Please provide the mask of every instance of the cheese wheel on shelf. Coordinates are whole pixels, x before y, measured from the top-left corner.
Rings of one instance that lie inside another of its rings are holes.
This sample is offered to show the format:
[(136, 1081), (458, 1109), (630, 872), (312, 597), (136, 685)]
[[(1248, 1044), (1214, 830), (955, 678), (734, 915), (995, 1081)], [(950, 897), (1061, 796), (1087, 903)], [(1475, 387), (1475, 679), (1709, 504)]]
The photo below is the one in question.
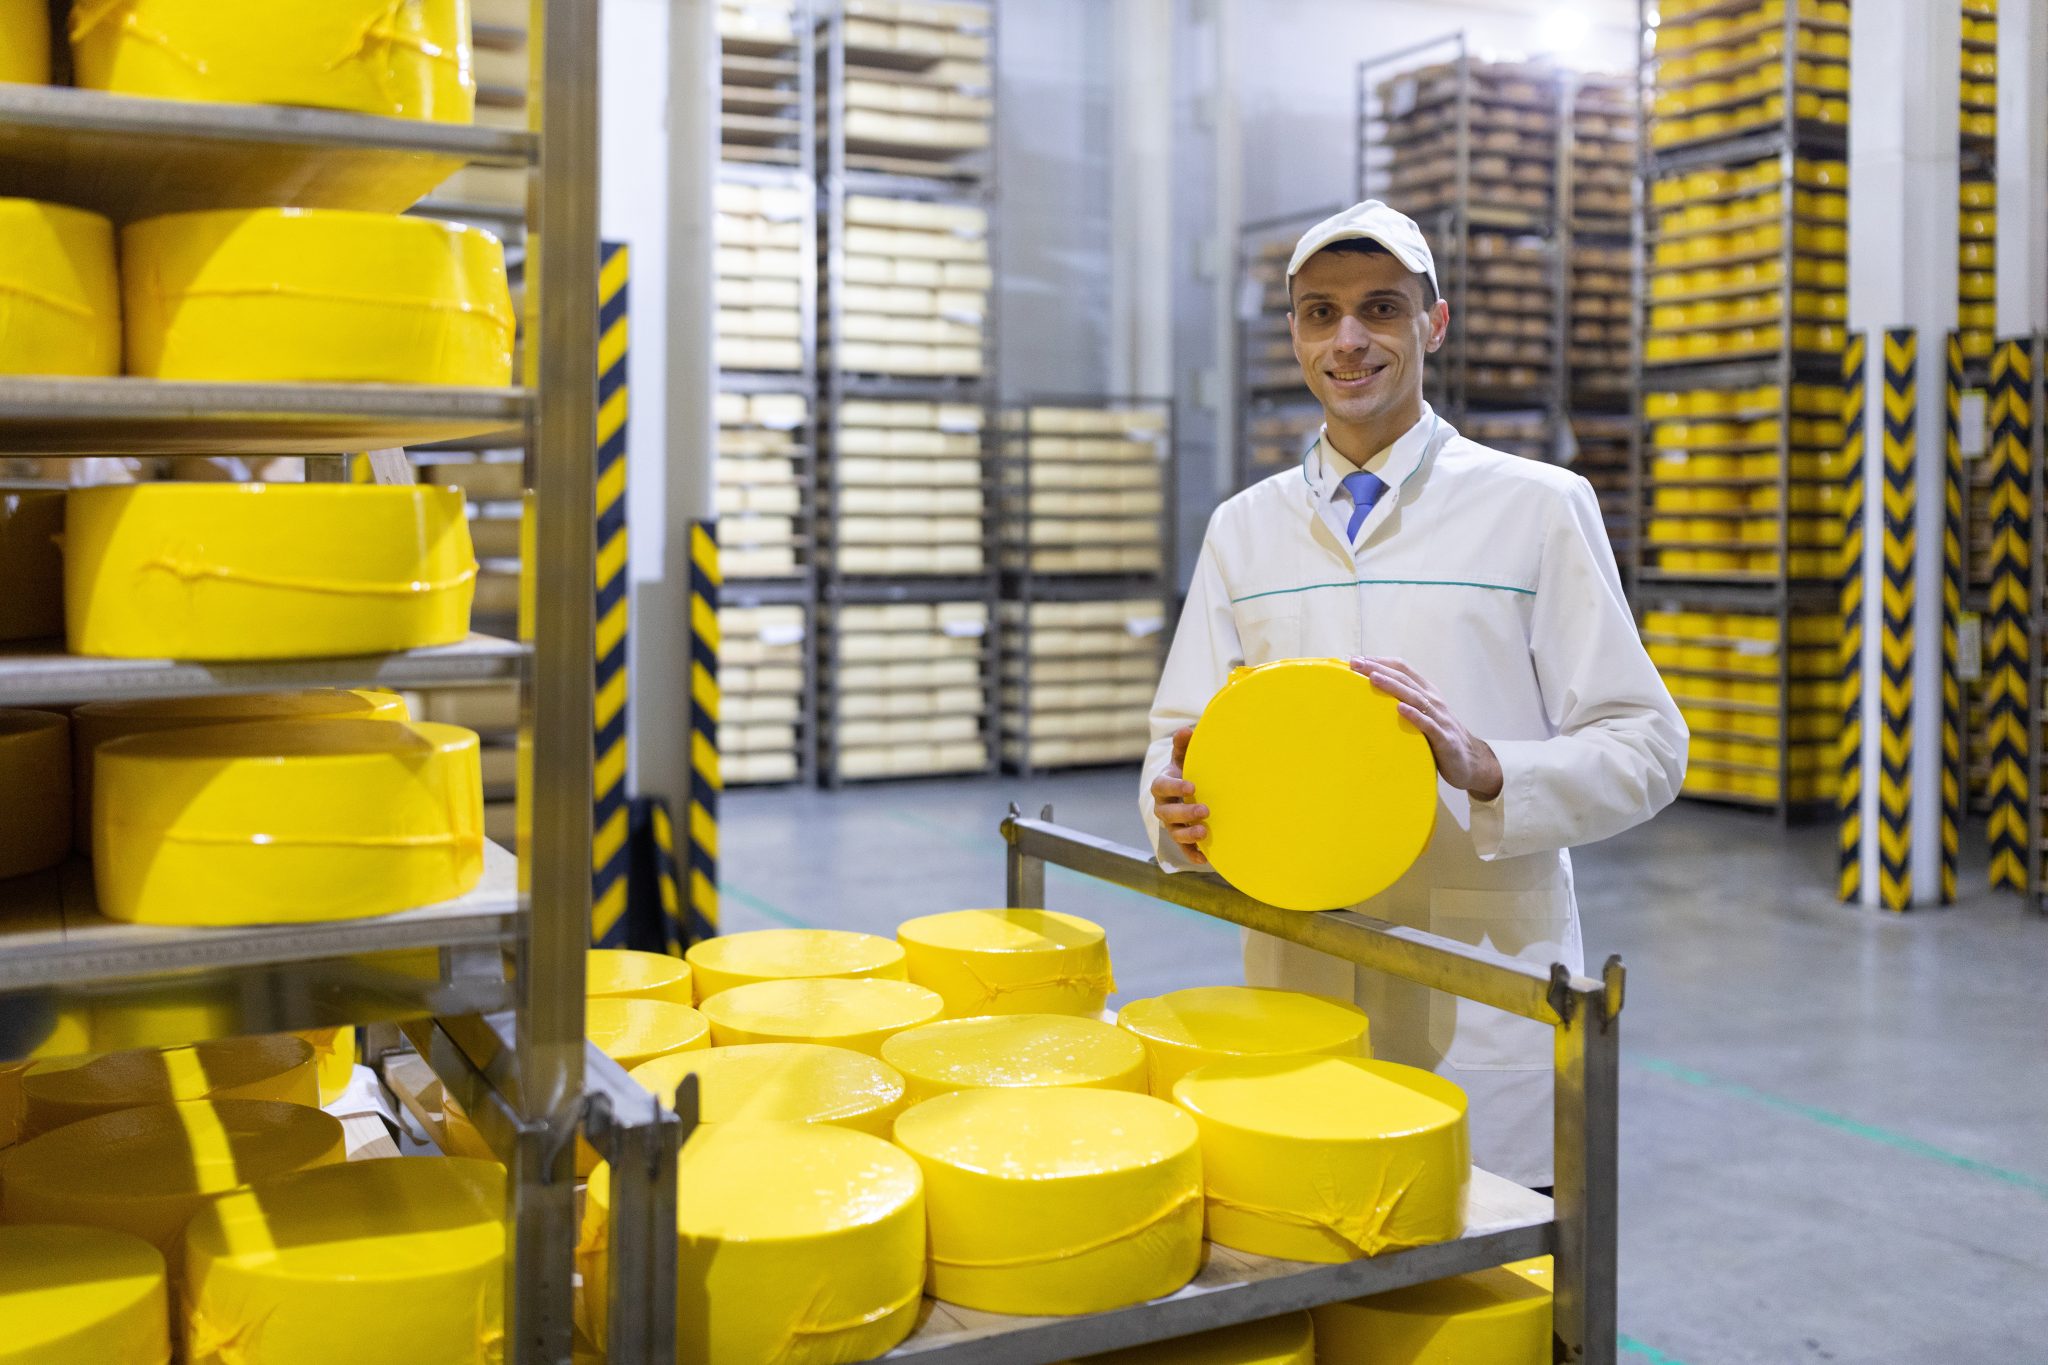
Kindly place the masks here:
[(65, 548), (66, 635), (71, 652), (99, 657), (174, 658), (209, 661), (347, 656), (457, 643), (466, 637), (477, 569), (460, 492), (421, 485), (161, 483), (76, 489), (68, 498)]
[[(926, 1210), (918, 1164), (879, 1138), (830, 1125), (745, 1121), (699, 1128), (687, 1141), (678, 1160), (678, 1365), (774, 1365), (794, 1361), (854, 1361), (880, 1356), (903, 1340), (916, 1323), (926, 1273)], [(610, 1211), (609, 1167), (600, 1167), (588, 1184), (582, 1251), (586, 1306), (594, 1336), (602, 1340), (608, 1323), (604, 1242)]]
[(89, 703), (71, 710), (73, 845), (82, 854), (91, 852), (93, 759), (100, 745), (130, 736), (168, 730), (253, 721), (409, 720), (405, 699), (395, 692), (367, 690), (310, 689), (288, 692), (155, 698)]
[(1552, 1306), (1554, 1281), (1551, 1257), (1541, 1257), (1360, 1299), (1323, 1305), (1312, 1310), (1320, 1365), (1456, 1365), (1483, 1360), (1488, 1365), (1546, 1365), (1552, 1358)]
[(77, 5), (69, 30), (78, 86), (176, 100), (302, 105), (445, 123), (471, 123), (475, 113), (475, 85), (470, 0), (123, 0)]
[(438, 724), (335, 720), (323, 724), (257, 723), (157, 732), (104, 744), (95, 759), (94, 876), (103, 915), (137, 923), (201, 925), (317, 922), (375, 916), (446, 901), (472, 890), (481, 878), (483, 843), (479, 741), (475, 732)]
[[(0, 490), (0, 581), (7, 589), (0, 597), (0, 642), (61, 636), (63, 632), (63, 579), (60, 543), (66, 494), (59, 489)], [(8, 306), (0, 296), (0, 309)]]
[(609, 998), (586, 1000), (586, 1036), (627, 1071), (668, 1055), (710, 1047), (709, 1022), (694, 1008), (667, 1001)]
[(1196, 1120), (1201, 1136), (1209, 1239), (1232, 1249), (1297, 1261), (1338, 1262), (1456, 1238), (1463, 1230), (1471, 1167), (1466, 1096), (1456, 1085), (1422, 1069), (1358, 1057), (1255, 1057), (1214, 1062), (1184, 1076), (1174, 1085), (1173, 1100)]
[(1194, 1277), (1202, 1256), (1201, 1170), (1196, 1125), (1183, 1111), (1151, 1097), (1101, 1089), (973, 1089), (940, 1096), (906, 1110), (895, 1126), (895, 1142), (914, 1157), (924, 1172), (931, 1238), (931, 1293), (938, 1299), (992, 1312), (1061, 1315), (1103, 1311), (1172, 1293)]
[(693, 945), (686, 954), (699, 1004), (723, 990), (764, 981), (807, 978), (879, 978), (907, 980), (903, 948), (887, 938), (849, 931), (814, 929), (778, 929), (717, 936)]
[(194, 1100), (231, 1098), (273, 1100), (318, 1107), (317, 1071), (313, 1047), (294, 1035), (275, 1035), (226, 1039), (163, 1049), (136, 1049), (61, 1062), (38, 1063), (23, 1080), (26, 1102), (25, 1138), (116, 1110)]
[(112, 225), (108, 219), (79, 209), (20, 198), (0, 198), (0, 375), (118, 376), (122, 365), (122, 304)]
[(73, 1223), (112, 1228), (141, 1237), (156, 1247), (176, 1274), (184, 1229), (198, 1211), (215, 1198), (263, 1179), (346, 1160), (341, 1122), (318, 1109), (277, 1101), (227, 1099), (146, 1106), (97, 1115), (19, 1145), (0, 1169), (0, 1219), (10, 1223)]
[(1351, 1004), (1316, 995), (1266, 988), (1220, 986), (1191, 988), (1128, 1003), (1118, 1012), (1117, 1023), (1144, 1042), (1150, 1061), (1150, 1092), (1170, 1099), (1175, 1082), (1190, 1071), (1214, 1061), (1240, 1057), (1276, 1055), (1369, 1056), (1368, 1016)]
[(1096, 1016), (1115, 989), (1105, 932), (1099, 926), (1078, 917), (1037, 909), (975, 909), (924, 916), (904, 922), (897, 933), (911, 980), (943, 995), (949, 1017), (1015, 1013), (1055, 1013)]
[(633, 998), (669, 1001), (681, 1005), (695, 1005), (691, 968), (683, 959), (665, 954), (623, 949), (590, 949), (586, 955), (586, 997), (591, 998)]
[(351, 1083), (357, 1059), (356, 1030), (352, 1027), (334, 1027), (323, 1029), (300, 1031), (298, 1035), (314, 1048), (319, 1099), (323, 1107), (334, 1103)]
[(485, 230), (423, 217), (329, 209), (204, 210), (143, 220), (123, 228), (121, 250), (127, 373), (161, 379), (283, 383), (306, 382), (500, 387), (511, 384), (515, 319), (501, 242)]
[(47, 0), (0, 0), (0, 83), (48, 84), (51, 78), (51, 35)]
[(0, 879), (23, 875), (56, 865), (68, 855), (72, 842), (71, 815), (70, 726), (67, 718), (58, 713), (0, 708)]
[(68, 1225), (0, 1226), (0, 1365), (169, 1365), (169, 1289), (163, 1256), (141, 1238), (103, 1228)]
[(1147, 1093), (1147, 1054), (1133, 1034), (1096, 1019), (1063, 1014), (1010, 1014), (938, 1021), (902, 1031), (882, 1043), (880, 1058), (905, 1076), (910, 1104), (962, 1089), (1065, 1086)]
[(185, 1233), (184, 1340), (188, 1365), (369, 1365), (373, 1362), (468, 1362), (487, 1359), (502, 1346), (505, 1242), (505, 1172), (493, 1163), (446, 1157), (407, 1157), (357, 1161), (274, 1178), (220, 1198), (199, 1212)]
[(698, 1077), (700, 1122), (708, 1123), (758, 1120), (837, 1124), (887, 1139), (906, 1101), (906, 1080), (879, 1059), (841, 1047), (804, 1043), (771, 1043), (725, 1046), (670, 1055), (632, 1069), (631, 1076), (667, 1104), (671, 1104), (685, 1075)]
[(720, 992), (704, 1002), (702, 1011), (711, 1024), (713, 1045), (782, 1042), (807, 1042), (843, 1047), (878, 1058), (883, 1041), (899, 1031), (938, 1019), (944, 1003), (936, 993), (904, 981), (880, 979), (805, 978), (754, 983)]
[(1296, 1313), (1092, 1356), (1065, 1365), (1315, 1365), (1318, 1358), (1313, 1321), (1307, 1312)]

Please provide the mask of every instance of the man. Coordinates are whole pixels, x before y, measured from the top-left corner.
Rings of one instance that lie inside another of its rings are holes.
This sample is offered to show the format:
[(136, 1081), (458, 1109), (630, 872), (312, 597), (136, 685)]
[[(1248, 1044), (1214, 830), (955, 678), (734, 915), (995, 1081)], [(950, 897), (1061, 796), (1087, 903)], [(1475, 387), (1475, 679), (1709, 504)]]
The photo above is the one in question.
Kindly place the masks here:
[[(1687, 731), (1636, 633), (1593, 490), (1574, 472), (1489, 449), (1461, 437), (1421, 399), (1425, 356), (1442, 345), (1450, 321), (1427, 242), (1412, 219), (1370, 200), (1318, 224), (1301, 238), (1289, 266), (1290, 332), (1306, 383), (1324, 407), (1325, 425), (1301, 463), (1229, 499), (1213, 515), (1154, 705), (1141, 805), (1161, 864), (1172, 871), (1201, 867), (1208, 809), (1181, 771), (1191, 727), (1233, 667), (1292, 657), (1346, 657), (1428, 738), (1440, 777), (1436, 831), (1418, 862), (1396, 885), (1358, 907), (1367, 914), (1543, 964), (1585, 965), (1567, 848), (1612, 836), (1649, 818), (1673, 799), (1682, 781)], [(1552, 1184), (1551, 1029), (1385, 976), (1269, 936), (1246, 935), (1246, 981), (1353, 999), (1369, 1014), (1374, 1055), (1438, 1071), (1468, 1092), (1475, 1162), (1534, 1188)], [(1371, 838), (1374, 793), (1367, 781), (1357, 797), (1360, 838)]]

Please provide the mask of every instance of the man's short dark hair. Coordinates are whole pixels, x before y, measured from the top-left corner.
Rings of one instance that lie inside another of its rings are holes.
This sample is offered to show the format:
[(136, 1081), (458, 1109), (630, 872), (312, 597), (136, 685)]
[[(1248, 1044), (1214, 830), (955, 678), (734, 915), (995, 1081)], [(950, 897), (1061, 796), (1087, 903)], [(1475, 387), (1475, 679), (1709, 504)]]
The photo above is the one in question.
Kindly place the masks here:
[[(1321, 248), (1311, 256), (1331, 253), (1346, 254), (1376, 254), (1393, 256), (1392, 252), (1380, 242), (1367, 238), (1346, 238), (1331, 243)], [(1420, 283), (1424, 295), (1426, 311), (1434, 308), (1438, 300), (1438, 294), (1428, 274), (1423, 272), (1411, 272)], [(1293, 312), (1292, 277), (1288, 280), (1289, 298), (1289, 313)]]

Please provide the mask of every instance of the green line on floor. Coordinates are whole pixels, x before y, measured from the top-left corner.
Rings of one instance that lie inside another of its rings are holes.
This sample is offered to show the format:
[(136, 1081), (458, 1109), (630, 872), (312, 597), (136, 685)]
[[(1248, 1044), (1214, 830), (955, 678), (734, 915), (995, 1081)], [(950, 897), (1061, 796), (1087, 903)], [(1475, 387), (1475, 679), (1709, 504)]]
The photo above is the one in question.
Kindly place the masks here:
[(730, 882), (722, 882), (719, 889), (720, 895), (731, 899), (767, 917), (792, 928), (811, 928), (816, 927), (756, 895)]
[(1686, 1365), (1681, 1361), (1624, 1333), (1617, 1336), (1618, 1344), (1621, 1350), (1629, 1354), (1642, 1357), (1653, 1365)]
[(1724, 1080), (1665, 1059), (1628, 1053), (1630, 1062), (1643, 1070), (1690, 1085), (1711, 1090), (1809, 1120), (1822, 1125), (1896, 1150), (2018, 1187), (2043, 1198), (2048, 1198), (2048, 1179), (2007, 1168), (1947, 1150), (1906, 1135), (1781, 1096), (1774, 1095), (1737, 1082)]

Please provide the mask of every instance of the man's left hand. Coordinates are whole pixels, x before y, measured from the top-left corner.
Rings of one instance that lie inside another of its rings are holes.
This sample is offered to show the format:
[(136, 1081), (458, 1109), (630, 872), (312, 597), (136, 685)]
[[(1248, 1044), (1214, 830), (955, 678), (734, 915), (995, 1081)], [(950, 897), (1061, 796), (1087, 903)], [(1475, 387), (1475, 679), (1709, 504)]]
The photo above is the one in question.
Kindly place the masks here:
[(1497, 757), (1489, 745), (1464, 727), (1433, 688), (1406, 662), (1391, 658), (1354, 657), (1349, 661), (1353, 670), (1368, 678), (1377, 689), (1395, 699), (1400, 716), (1416, 725), (1428, 740), (1440, 775), (1453, 787), (1468, 793), (1476, 800), (1491, 801), (1500, 795), (1505, 779)]

